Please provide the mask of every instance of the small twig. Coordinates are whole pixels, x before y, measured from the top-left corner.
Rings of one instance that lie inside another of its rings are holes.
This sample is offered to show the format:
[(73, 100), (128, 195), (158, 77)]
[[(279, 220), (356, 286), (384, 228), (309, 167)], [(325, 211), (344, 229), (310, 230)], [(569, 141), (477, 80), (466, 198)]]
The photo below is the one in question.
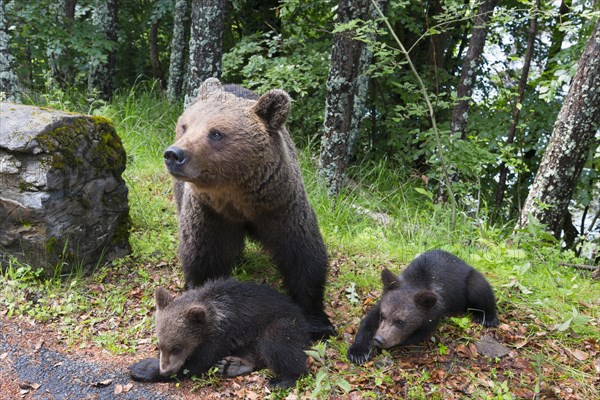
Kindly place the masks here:
[(582, 264), (565, 263), (563, 262), (564, 263), (559, 263), (560, 266), (570, 267), (572, 268), (584, 270), (593, 271), (597, 270), (599, 268), (598, 266)]
[(432, 126), (436, 142), (438, 153), (442, 167), (443, 175), (446, 187), (452, 206), (452, 219), (451, 228), (454, 229), (456, 222), (456, 214), (457, 206), (452, 187), (451, 181), (448, 172), (440, 136), (435, 117), (433, 107), (429, 99), (426, 88), (413, 63), (409, 54), (394, 31), (391, 25), (377, 4), (375, 0), (371, 0), (371, 2), (376, 9), (378, 13), (385, 23), (390, 33), (400, 48), (401, 51), (404, 55), (411, 69), (411, 70), (418, 82), (423, 96), (429, 110)]

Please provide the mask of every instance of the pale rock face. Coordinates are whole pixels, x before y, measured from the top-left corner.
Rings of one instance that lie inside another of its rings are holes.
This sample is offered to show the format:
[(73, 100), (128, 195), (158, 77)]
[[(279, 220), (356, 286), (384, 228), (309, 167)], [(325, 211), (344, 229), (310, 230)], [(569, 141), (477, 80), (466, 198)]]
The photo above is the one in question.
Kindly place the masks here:
[(0, 263), (5, 269), (11, 259), (42, 269), (50, 275), (59, 266), (64, 274), (81, 267), (84, 271), (129, 252), (128, 233), (130, 223), (128, 211), (127, 189), (121, 175), (125, 167), (125, 152), (111, 122), (105, 118), (68, 113), (60, 111), (8, 103), (0, 103)]

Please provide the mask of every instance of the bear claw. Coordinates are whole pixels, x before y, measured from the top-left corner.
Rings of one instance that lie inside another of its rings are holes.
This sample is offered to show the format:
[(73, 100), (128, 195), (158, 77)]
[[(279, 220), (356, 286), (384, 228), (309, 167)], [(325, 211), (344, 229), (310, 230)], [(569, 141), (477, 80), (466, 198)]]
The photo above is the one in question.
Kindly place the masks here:
[(353, 364), (361, 365), (372, 359), (374, 356), (378, 354), (378, 348), (374, 347), (370, 348), (362, 348), (353, 346), (348, 349), (347, 353), (347, 357)]

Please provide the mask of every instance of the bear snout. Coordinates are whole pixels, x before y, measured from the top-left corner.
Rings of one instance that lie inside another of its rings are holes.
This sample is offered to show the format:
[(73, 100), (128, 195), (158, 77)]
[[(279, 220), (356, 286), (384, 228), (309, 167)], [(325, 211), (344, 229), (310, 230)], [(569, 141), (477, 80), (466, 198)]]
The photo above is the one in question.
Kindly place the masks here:
[(379, 335), (375, 335), (373, 338), (373, 342), (375, 346), (382, 348), (384, 344), (385, 340)]
[(179, 172), (182, 166), (186, 163), (188, 159), (184, 150), (178, 147), (174, 146), (169, 146), (166, 150), (164, 154), (165, 165), (170, 172)]

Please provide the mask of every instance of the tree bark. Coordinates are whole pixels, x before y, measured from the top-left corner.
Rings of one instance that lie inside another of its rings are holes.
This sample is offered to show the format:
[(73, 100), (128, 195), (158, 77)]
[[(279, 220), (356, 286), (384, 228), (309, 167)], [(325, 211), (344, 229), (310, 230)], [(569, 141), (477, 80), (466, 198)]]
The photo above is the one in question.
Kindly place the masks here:
[(149, 35), (150, 51), (150, 57), (152, 68), (152, 72), (154, 77), (159, 80), (161, 87), (164, 87), (164, 76), (162, 68), (160, 63), (158, 45), (158, 37), (159, 19), (155, 20), (157, 21), (152, 22)]
[(189, 20), (188, 16), (189, 8), (188, 0), (176, 0), (175, 7), (173, 13), (173, 35), (171, 43), (171, 50), (169, 68), (169, 73), (167, 85), (167, 96), (170, 102), (175, 102), (183, 95), (183, 85), (185, 72), (184, 67), (185, 67), (186, 29)]
[[(71, 61), (73, 58), (73, 53), (71, 49), (63, 43), (58, 43), (63, 39), (59, 38), (50, 38), (47, 44), (47, 58), (50, 69), (50, 75), (54, 83), (58, 85), (71, 85), (75, 74)], [(59, 23), (64, 27), (65, 37), (69, 36), (72, 30), (77, 0), (62, 0), (62, 8), (63, 14)], [(54, 9), (60, 10), (61, 0), (55, 0), (52, 5)]]
[(117, 43), (117, 0), (99, 0), (95, 6), (92, 19), (93, 23), (111, 45), (112, 48), (106, 54), (106, 59), (101, 59), (94, 57), (90, 60), (90, 71), (88, 77), (88, 93), (91, 94), (97, 92), (102, 100), (108, 100), (112, 97), (114, 86), (113, 79), (114, 79), (116, 63), (116, 54), (115, 50)]
[[(508, 146), (513, 143), (516, 134), (516, 130), (519, 120), (521, 107), (527, 82), (532, 59), (536, 35), (537, 35), (537, 15), (540, 8), (540, 0), (536, 0), (534, 7), (531, 12), (530, 22), (527, 47), (522, 71), (518, 86), (518, 91), (513, 108), (511, 122), (505, 143)], [(506, 189), (506, 181), (508, 173), (508, 167), (504, 161), (500, 165), (499, 179), (496, 194), (495, 205), (498, 212), (501, 208), (503, 202)]]
[(187, 91), (185, 99), (185, 107), (189, 106), (197, 96), (197, 91), (201, 83), (206, 79), (210, 77), (220, 78), (223, 49), (223, 39), (225, 15), (225, 0), (192, 0), (191, 29), (189, 43), (189, 57)]
[[(325, 117), (319, 161), (319, 175), (329, 188), (330, 195), (338, 195), (345, 179), (345, 171), (355, 151), (362, 120), (366, 115), (367, 110), (365, 105), (369, 87), (369, 79), (365, 73), (372, 60), (372, 53), (364, 42), (354, 39), (354, 32), (347, 31), (334, 34), (332, 48), (331, 61), (327, 84)], [(337, 10), (337, 21), (341, 24), (358, 19), (366, 21), (373, 18), (374, 8), (369, 0), (341, 0)], [(384, 6), (385, 1), (379, 1), (380, 8)]]
[(552, 32), (550, 49), (548, 51), (547, 62), (542, 75), (547, 75), (553, 68), (556, 63), (555, 57), (560, 51), (567, 31), (560, 29), (564, 22), (567, 15), (571, 8), (572, 0), (562, 0), (559, 9), (558, 14), (554, 23)]
[(516, 227), (521, 228), (527, 226), (529, 215), (546, 225), (556, 238), (560, 237), (564, 215), (568, 210), (568, 206), (574, 192), (582, 170), (591, 150), (595, 150), (598, 144), (596, 136), (600, 126), (600, 19), (598, 19), (591, 36), (579, 61), (577, 70), (558, 116), (547, 148), (545, 152)]
[(0, 0), (0, 102), (2, 101), (19, 102), (19, 97), (18, 80), (13, 70), (13, 59), (10, 50), (10, 37), (8, 33), (8, 29), (7, 22), (5, 18), (5, 0)]
[(451, 124), (451, 129), (452, 135), (460, 134), (460, 139), (465, 139), (469, 108), (470, 108), (470, 99), (476, 79), (476, 70), (480, 61), (488, 31), (488, 25), (496, 5), (496, 0), (484, 0), (480, 5), (477, 13), (469, 42), (467, 53), (464, 59), (461, 72), (460, 82), (457, 91), (457, 101), (453, 110)]

